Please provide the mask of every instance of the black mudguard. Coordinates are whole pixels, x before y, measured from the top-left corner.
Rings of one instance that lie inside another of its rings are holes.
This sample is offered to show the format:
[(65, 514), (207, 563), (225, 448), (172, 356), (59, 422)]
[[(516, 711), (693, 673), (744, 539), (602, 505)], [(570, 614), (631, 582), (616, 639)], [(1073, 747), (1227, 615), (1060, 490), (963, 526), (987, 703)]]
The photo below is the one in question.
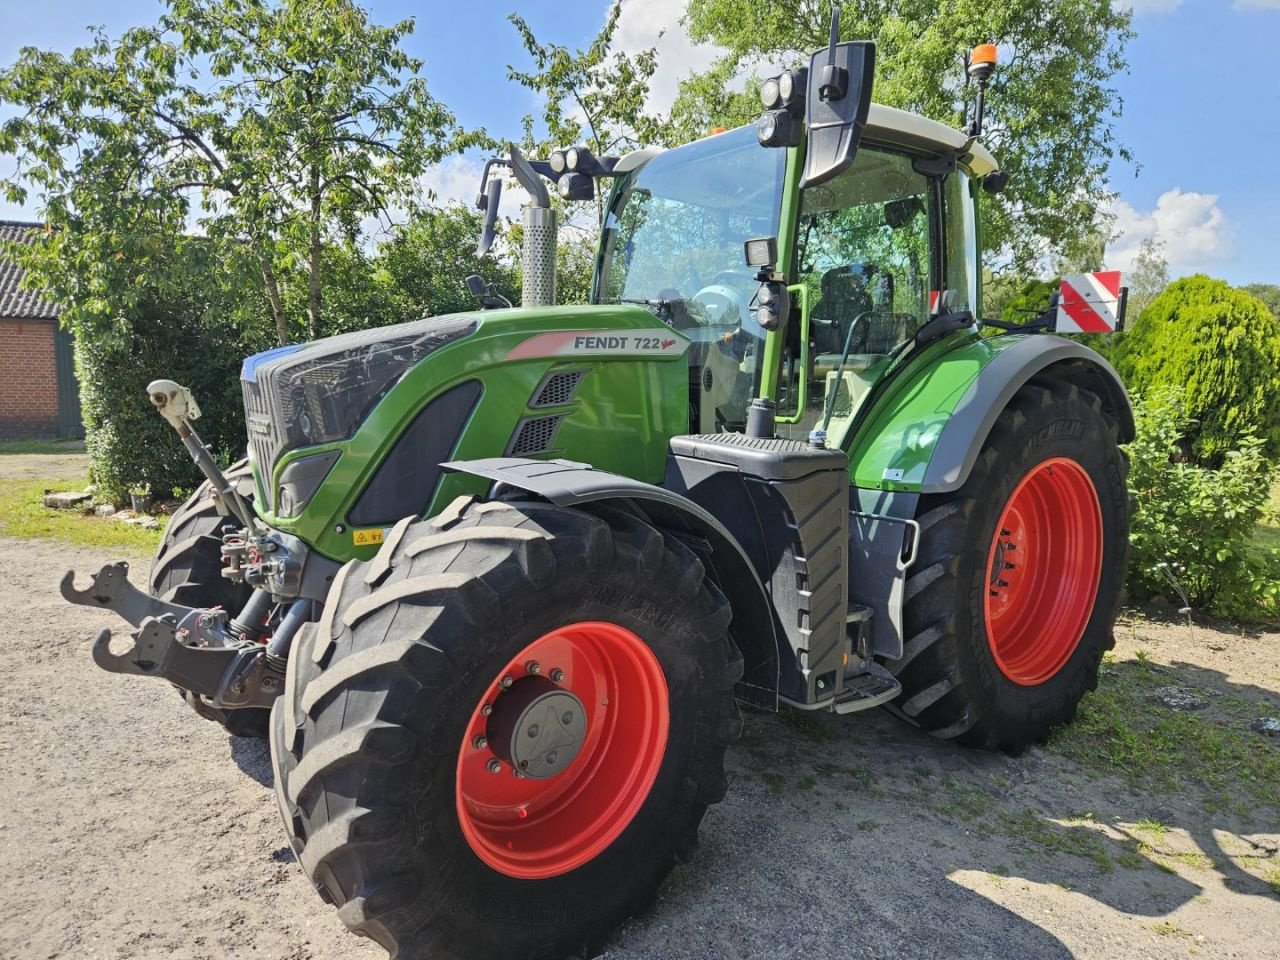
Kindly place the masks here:
[(459, 472), (494, 481), (498, 495), (503, 487), (521, 490), (560, 506), (570, 507), (590, 503), (615, 502), (638, 511), (656, 526), (676, 536), (697, 553), (717, 587), (729, 598), (734, 614), (729, 630), (744, 656), (744, 675), (737, 692), (742, 699), (769, 709), (777, 709), (780, 665), (780, 638), (775, 635), (773, 614), (769, 596), (747, 555), (729, 531), (714, 516), (693, 501), (669, 490), (568, 460), (535, 460), (519, 458), (490, 458), (441, 464), (446, 472)]

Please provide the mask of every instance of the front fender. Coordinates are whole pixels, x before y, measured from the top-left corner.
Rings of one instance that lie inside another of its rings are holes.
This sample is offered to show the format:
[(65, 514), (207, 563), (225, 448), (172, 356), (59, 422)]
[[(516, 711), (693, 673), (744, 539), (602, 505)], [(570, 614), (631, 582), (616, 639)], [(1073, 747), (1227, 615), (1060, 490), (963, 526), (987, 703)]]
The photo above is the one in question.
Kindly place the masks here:
[(922, 355), (921, 362), (901, 372), (879, 400), (854, 438), (850, 455), (852, 484), (865, 489), (938, 493), (953, 491), (964, 485), (990, 430), (1015, 393), (1033, 378), (1062, 378), (1098, 395), (1106, 411), (1119, 426), (1121, 443), (1133, 440), (1133, 415), (1123, 383), (1104, 358), (1081, 344), (1052, 335), (1014, 334), (987, 338), (974, 338), (947, 353)]
[(656, 526), (682, 539), (700, 558), (713, 582), (730, 601), (733, 617), (729, 631), (744, 657), (744, 674), (737, 691), (741, 699), (776, 710), (780, 667), (780, 651), (769, 596), (747, 555), (732, 534), (709, 512), (689, 499), (667, 489), (571, 461), (512, 458), (491, 458), (443, 463), (444, 471), (463, 473), (535, 495), (557, 505), (571, 507), (591, 503), (611, 502), (640, 513)]

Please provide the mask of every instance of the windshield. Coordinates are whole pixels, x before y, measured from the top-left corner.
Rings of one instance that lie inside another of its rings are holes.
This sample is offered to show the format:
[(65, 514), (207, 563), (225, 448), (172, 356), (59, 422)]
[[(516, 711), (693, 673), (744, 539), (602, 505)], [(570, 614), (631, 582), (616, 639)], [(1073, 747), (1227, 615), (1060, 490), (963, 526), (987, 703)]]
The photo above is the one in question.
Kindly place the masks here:
[(693, 340), (688, 356), (691, 370), (690, 420), (693, 430), (706, 433), (743, 430), (748, 403), (757, 389), (763, 360), (765, 331), (757, 324), (751, 302), (759, 287), (754, 270), (745, 266), (743, 245), (748, 239), (777, 235), (787, 151), (761, 148), (751, 127), (744, 127), (656, 155), (619, 185), (605, 220), (596, 302), (640, 301), (649, 305), (666, 322)]
[(743, 243), (750, 238), (776, 235), (786, 151), (761, 149), (752, 127), (745, 127), (656, 155), (620, 186), (604, 225), (601, 281), (597, 291), (600, 302), (624, 300), (660, 300), (675, 304), (668, 319), (677, 327), (713, 325), (723, 327), (751, 321), (747, 305), (759, 286), (744, 262)]

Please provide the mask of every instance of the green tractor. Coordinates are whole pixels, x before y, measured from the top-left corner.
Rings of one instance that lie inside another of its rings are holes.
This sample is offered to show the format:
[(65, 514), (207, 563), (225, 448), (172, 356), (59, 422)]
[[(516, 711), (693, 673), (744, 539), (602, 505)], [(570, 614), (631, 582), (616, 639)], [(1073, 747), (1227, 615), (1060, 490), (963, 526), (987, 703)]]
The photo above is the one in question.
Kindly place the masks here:
[[(113, 652), (104, 629), (92, 654), (105, 670), (168, 679), (197, 711), (239, 734), (269, 736), (283, 826), (305, 874), (348, 926), (401, 958), (551, 958), (589, 950), (651, 899), (673, 865), (691, 855), (705, 811), (725, 794), (724, 752), (742, 728), (738, 705), (847, 714), (882, 705), (934, 737), (1015, 752), (1071, 719), (1110, 645), (1126, 559), (1129, 510), (1121, 443), (1133, 438), (1133, 420), (1122, 382), (1097, 354), (1052, 332), (1055, 316), (981, 336), (978, 197), (1005, 181), (974, 124), (964, 132), (870, 102), (874, 45), (838, 42), (799, 69), (764, 84), (761, 121), (674, 149), (601, 159), (578, 147), (535, 162), (512, 152), (486, 169), (487, 245), (505, 168), (526, 188), (523, 308), (513, 309), (474, 277), (482, 309), (271, 350), (245, 360), (242, 374), (249, 460), (223, 474), (192, 428), (197, 402), (182, 385), (160, 380), (148, 389), (209, 480), (172, 519), (144, 593), (128, 584), (124, 563), (103, 567), (86, 591), (63, 579), (67, 599), (115, 611), (136, 628), (126, 653)], [(590, 304), (554, 307), (552, 182), (570, 200), (610, 185)], [(976, 55), (969, 70), (984, 87), (994, 50)]]

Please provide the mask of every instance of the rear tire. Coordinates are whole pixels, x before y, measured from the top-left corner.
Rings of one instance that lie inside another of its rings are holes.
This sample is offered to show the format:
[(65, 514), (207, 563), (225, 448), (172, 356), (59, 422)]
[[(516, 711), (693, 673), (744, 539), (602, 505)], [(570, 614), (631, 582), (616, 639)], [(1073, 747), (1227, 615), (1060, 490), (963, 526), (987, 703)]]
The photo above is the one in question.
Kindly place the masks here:
[[(211, 484), (206, 480), (172, 517), (151, 564), (148, 582), (151, 595), (167, 601), (198, 608), (221, 607), (234, 617), (240, 612), (252, 592), (250, 586), (234, 583), (222, 576), (222, 535), (239, 529), (240, 524), (235, 518), (218, 513)], [(222, 726), (234, 736), (264, 739), (268, 736), (269, 709), (259, 708), (224, 710), (212, 707), (191, 691), (176, 688), (191, 708), (201, 716)], [(253, 475), (247, 461), (240, 461), (225, 473), (232, 483), (248, 486), (242, 482)]]
[(1098, 397), (1066, 382), (1054, 381), (1027, 385), (1018, 392), (996, 422), (964, 486), (953, 493), (923, 496), (919, 505), (920, 546), (904, 592), (904, 657), (887, 664), (904, 688), (890, 708), (934, 736), (976, 746), (1014, 751), (1043, 740), (1054, 726), (1072, 720), (1081, 697), (1096, 686), (1101, 656), (1114, 645), (1113, 631), (1128, 557), (1127, 461), (1118, 447), (1118, 428), (1104, 413)]
[[(351, 930), (374, 939), (398, 959), (523, 960), (592, 952), (621, 921), (648, 904), (671, 867), (692, 852), (703, 813), (725, 793), (724, 752), (742, 726), (732, 693), (743, 659), (726, 634), (731, 609), (689, 549), (632, 515), (607, 507), (567, 509), (541, 503), (475, 502), (463, 499), (430, 521), (401, 520), (372, 562), (350, 562), (336, 578), (320, 622), (304, 627), (290, 654), (284, 693), (273, 708), (271, 742), (278, 800), (293, 848), (305, 872)], [(538, 690), (579, 695), (591, 721), (572, 762), (547, 778), (514, 778), (513, 750), (489, 772), (502, 748), (477, 741), (480, 735), (512, 745), (535, 729), (518, 726), (507, 741), (498, 730), (507, 697)], [(584, 669), (597, 654), (608, 669)]]

